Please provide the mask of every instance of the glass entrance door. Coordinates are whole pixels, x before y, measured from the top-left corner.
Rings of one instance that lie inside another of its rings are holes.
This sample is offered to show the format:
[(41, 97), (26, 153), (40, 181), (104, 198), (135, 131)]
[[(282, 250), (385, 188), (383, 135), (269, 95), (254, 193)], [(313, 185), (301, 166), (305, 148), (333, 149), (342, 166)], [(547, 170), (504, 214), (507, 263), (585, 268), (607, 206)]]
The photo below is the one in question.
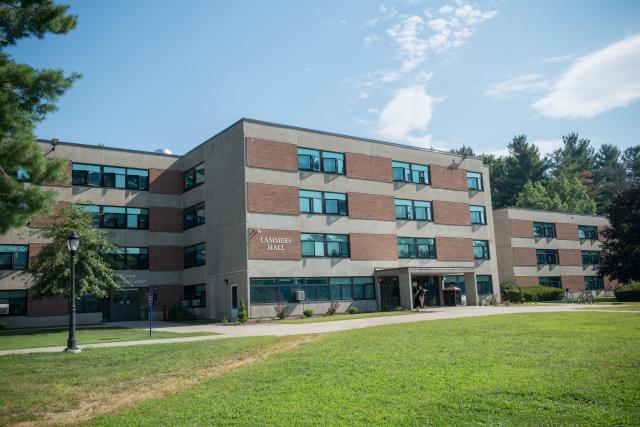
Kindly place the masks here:
[(400, 300), (399, 281), (398, 277), (382, 277), (380, 283), (381, 310), (386, 311), (399, 309), (401, 306)]
[(236, 285), (232, 285), (231, 290), (231, 317), (232, 319), (236, 319), (238, 315), (238, 300), (237, 287)]
[(425, 306), (440, 306), (439, 276), (419, 276), (412, 278), (412, 295), (415, 296), (414, 301), (414, 307), (419, 307), (419, 303), (417, 300), (417, 295), (418, 287), (421, 286), (425, 289)]

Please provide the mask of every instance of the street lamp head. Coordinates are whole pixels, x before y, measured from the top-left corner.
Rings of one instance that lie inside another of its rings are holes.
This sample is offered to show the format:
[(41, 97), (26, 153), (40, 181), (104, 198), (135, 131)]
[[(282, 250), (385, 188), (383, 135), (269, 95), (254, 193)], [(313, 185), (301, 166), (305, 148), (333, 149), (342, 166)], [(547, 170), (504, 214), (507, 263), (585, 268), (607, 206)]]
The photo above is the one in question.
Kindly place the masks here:
[(67, 247), (70, 252), (75, 252), (79, 249), (80, 239), (76, 232), (72, 232), (68, 235), (67, 240)]

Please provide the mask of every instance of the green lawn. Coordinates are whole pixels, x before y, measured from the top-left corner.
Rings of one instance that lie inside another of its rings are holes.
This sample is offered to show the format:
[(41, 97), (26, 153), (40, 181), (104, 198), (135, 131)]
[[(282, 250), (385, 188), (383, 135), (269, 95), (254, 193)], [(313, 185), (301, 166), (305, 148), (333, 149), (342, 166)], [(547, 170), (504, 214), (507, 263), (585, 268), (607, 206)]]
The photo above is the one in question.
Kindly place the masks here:
[(640, 318), (600, 313), (510, 315), (425, 322), (364, 329), (327, 335), (292, 352), (282, 353), (261, 363), (197, 385), (167, 398), (147, 401), (128, 410), (98, 418), (95, 423), (101, 425), (292, 425), (595, 425), (639, 425), (640, 418)]
[[(76, 337), (78, 344), (91, 344), (107, 342), (126, 341), (168, 338), (193, 336), (208, 335), (212, 333), (184, 333), (164, 332), (154, 331), (150, 338), (147, 330), (116, 327), (91, 327), (77, 329)], [(66, 346), (68, 335), (68, 329), (41, 329), (39, 330), (28, 330), (6, 331), (0, 332), (0, 350), (57, 346)]]
[(390, 311), (388, 312), (371, 312), (352, 314), (338, 314), (331, 316), (318, 316), (306, 318), (280, 320), (274, 321), (277, 323), (288, 324), (311, 323), (324, 322), (355, 319), (362, 318), (378, 317), (395, 316), (411, 314), (418, 314), (418, 312), (410, 311)]
[(599, 310), (622, 311), (640, 311), (640, 302), (626, 302), (622, 303), (618, 303), (612, 307), (600, 307), (596, 304), (592, 307), (582, 308), (582, 310)]

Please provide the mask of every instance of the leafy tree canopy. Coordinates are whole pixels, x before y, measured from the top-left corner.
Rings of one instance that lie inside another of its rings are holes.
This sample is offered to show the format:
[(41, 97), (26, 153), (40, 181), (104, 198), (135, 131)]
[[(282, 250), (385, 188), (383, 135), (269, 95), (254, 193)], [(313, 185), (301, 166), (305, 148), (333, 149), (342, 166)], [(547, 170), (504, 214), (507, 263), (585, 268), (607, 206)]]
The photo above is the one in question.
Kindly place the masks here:
[(602, 213), (606, 210), (607, 206), (618, 192), (626, 187), (628, 183), (626, 180), (626, 171), (624, 165), (620, 160), (621, 154), (620, 150), (614, 145), (610, 144), (603, 144), (596, 155), (596, 167), (594, 171), (595, 193), (594, 197), (598, 208), (598, 212)]
[(36, 293), (37, 297), (49, 297), (64, 296), (69, 297), (71, 276), (70, 254), (67, 248), (67, 236), (74, 231), (80, 236), (80, 245), (76, 255), (76, 283), (78, 295), (89, 294), (99, 297), (104, 297), (126, 284), (125, 279), (115, 271), (105, 259), (104, 254), (117, 248), (106, 239), (104, 231), (92, 226), (92, 219), (86, 212), (74, 205), (69, 205), (56, 212), (52, 218), (52, 223), (33, 232), (37, 237), (51, 241), (31, 260), (29, 267), (24, 273), (31, 282)]
[(593, 214), (596, 212), (596, 204), (588, 195), (586, 189), (576, 177), (569, 178), (561, 174), (560, 176), (551, 178), (545, 182), (540, 181), (533, 183), (529, 181), (517, 196), (515, 205), (516, 207), (578, 213)]
[(36, 69), (26, 64), (18, 64), (3, 50), (9, 46), (15, 45), (19, 39), (31, 36), (42, 38), (47, 32), (64, 34), (76, 26), (76, 16), (66, 14), (69, 6), (56, 4), (50, 0), (28, 0), (19, 1), (1, 0), (0, 5), (0, 234), (11, 228), (23, 225), (49, 208), (56, 197), (56, 192), (37, 186), (41, 184), (59, 182), (65, 179), (62, 160), (47, 160), (35, 142), (34, 125), (56, 109), (55, 103), (80, 75), (74, 74), (65, 76), (62, 70)]
[(608, 205), (606, 215), (610, 225), (603, 232), (605, 239), (602, 246), (601, 261), (599, 268), (599, 273), (610, 277), (624, 283), (635, 281), (640, 281), (640, 235), (640, 188), (640, 182), (636, 182), (616, 195), (613, 202)]
[(596, 161), (595, 152), (589, 139), (580, 138), (578, 133), (573, 132), (562, 137), (563, 147), (553, 152), (550, 158), (552, 171), (555, 176), (564, 175), (568, 177), (574, 177), (579, 179), (581, 183), (587, 187), (590, 192), (593, 190), (593, 171), (596, 165)]
[(640, 179), (640, 144), (635, 146), (629, 147), (624, 151), (622, 158), (624, 165), (626, 169), (628, 178), (635, 181)]
[(475, 153), (473, 149), (469, 146), (463, 145), (462, 147), (455, 149), (450, 150), (451, 153), (457, 154), (466, 157), (475, 157)]

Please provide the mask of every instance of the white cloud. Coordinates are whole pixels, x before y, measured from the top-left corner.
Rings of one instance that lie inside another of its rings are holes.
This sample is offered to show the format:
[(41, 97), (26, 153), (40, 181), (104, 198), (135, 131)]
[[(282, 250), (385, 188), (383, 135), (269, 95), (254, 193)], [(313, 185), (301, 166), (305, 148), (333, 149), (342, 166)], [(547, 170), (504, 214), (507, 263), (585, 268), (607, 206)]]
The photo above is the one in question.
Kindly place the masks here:
[(572, 59), (574, 55), (570, 54), (566, 54), (568, 55), (554, 56), (542, 59), (541, 62), (544, 64), (558, 64), (566, 62)]
[(399, 80), (402, 76), (402, 74), (398, 72), (394, 71), (384, 72), (381, 78), (381, 82), (391, 82)]
[(379, 38), (377, 35), (373, 34), (369, 35), (364, 38), (364, 46), (369, 46), (379, 40)]
[(379, 116), (377, 133), (382, 137), (398, 141), (409, 142), (408, 138), (412, 138), (412, 142), (426, 142), (425, 136), (419, 137), (411, 134), (417, 131), (426, 131), (428, 125), (432, 117), (433, 105), (436, 99), (428, 94), (424, 85), (416, 85), (399, 90), (395, 95), (392, 100), (388, 102), (382, 110)]
[(606, 47), (576, 60), (569, 70), (556, 81), (550, 93), (533, 104), (533, 108), (546, 117), (555, 118), (589, 118), (616, 108), (622, 107), (640, 99), (640, 35), (635, 35)]
[(497, 98), (506, 98), (521, 94), (528, 94), (535, 93), (548, 88), (549, 82), (542, 79), (540, 75), (536, 74), (528, 74), (519, 76), (497, 83), (491, 83), (485, 93), (485, 95)]

